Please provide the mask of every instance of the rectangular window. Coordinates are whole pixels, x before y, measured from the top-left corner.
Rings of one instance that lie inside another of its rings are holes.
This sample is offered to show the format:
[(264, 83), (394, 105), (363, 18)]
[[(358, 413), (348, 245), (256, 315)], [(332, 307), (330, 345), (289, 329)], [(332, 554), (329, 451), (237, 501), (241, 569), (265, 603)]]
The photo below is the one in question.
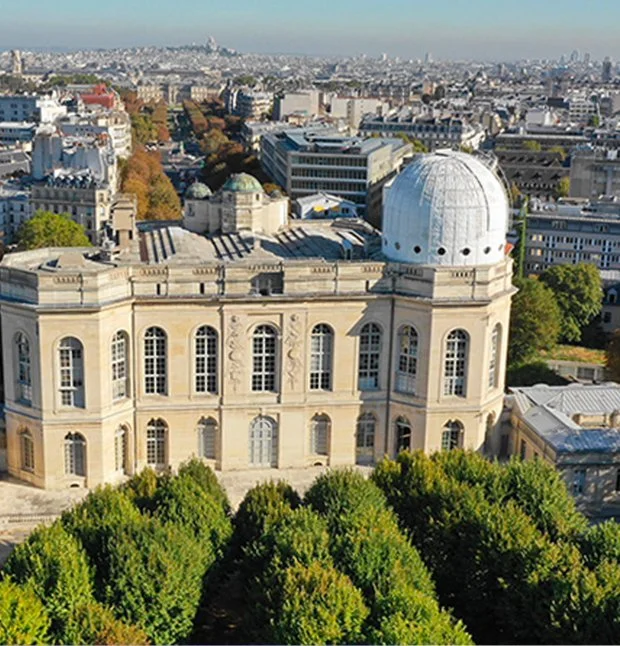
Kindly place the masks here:
[(572, 490), (574, 495), (580, 495), (584, 493), (586, 484), (586, 468), (577, 468), (573, 470), (573, 483)]
[(617, 468), (616, 473), (615, 491), (618, 492), (620, 492), (620, 468)]
[(526, 440), (521, 440), (520, 445), (520, 457), (521, 461), (526, 459), (527, 449), (527, 445), (525, 441)]

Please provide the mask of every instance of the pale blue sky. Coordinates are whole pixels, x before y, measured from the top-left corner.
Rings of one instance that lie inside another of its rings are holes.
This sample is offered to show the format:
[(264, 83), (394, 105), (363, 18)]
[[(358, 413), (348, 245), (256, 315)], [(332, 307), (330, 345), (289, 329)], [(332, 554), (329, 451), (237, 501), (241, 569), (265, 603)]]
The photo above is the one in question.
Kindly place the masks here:
[(578, 49), (599, 58), (608, 55), (617, 60), (620, 56), (620, 40), (616, 34), (620, 25), (620, 0), (612, 0), (304, 0), (21, 0), (0, 0), (0, 50), (15, 47), (57, 47), (78, 48), (203, 42), (210, 33), (222, 44), (244, 51), (317, 53), (324, 54), (386, 53), (411, 58), (420, 57), (429, 50), (438, 58), (480, 58), (508, 60), (520, 57), (554, 57)]

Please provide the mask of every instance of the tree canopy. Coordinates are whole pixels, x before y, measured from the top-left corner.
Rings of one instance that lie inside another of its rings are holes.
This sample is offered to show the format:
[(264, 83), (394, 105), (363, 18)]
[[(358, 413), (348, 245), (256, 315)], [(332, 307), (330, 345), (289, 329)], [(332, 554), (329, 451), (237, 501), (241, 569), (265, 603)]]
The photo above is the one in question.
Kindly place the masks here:
[(68, 214), (56, 214), (46, 211), (38, 210), (32, 218), (21, 225), (17, 235), (17, 240), (19, 248), (26, 250), (48, 247), (86, 247), (92, 245), (84, 229), (81, 225), (73, 221)]
[(509, 364), (515, 364), (533, 358), (541, 350), (551, 349), (558, 341), (561, 325), (561, 312), (553, 292), (544, 284), (537, 279), (515, 279), (514, 284), (519, 290), (513, 298), (510, 322), (509, 349)]
[(603, 294), (600, 275), (599, 271), (595, 265), (587, 263), (581, 263), (574, 265), (558, 265), (545, 270), (540, 277), (541, 282), (551, 289), (554, 294), (560, 309), (561, 336), (565, 341), (574, 342), (581, 340), (582, 329), (592, 321), (601, 311)]

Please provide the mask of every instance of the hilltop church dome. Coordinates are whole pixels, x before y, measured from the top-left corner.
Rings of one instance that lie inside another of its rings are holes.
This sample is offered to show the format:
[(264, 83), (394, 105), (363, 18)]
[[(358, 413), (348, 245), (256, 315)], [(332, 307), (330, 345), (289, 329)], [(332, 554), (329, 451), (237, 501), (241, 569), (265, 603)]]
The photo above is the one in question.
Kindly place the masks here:
[(470, 266), (495, 264), (503, 259), (505, 252), (505, 241), (508, 224), (508, 200), (502, 184), (493, 171), (478, 158), (470, 154), (445, 150), (419, 156), (396, 178), (386, 192), (383, 214), (383, 252), (391, 261), (448, 266)]
[(185, 198), (193, 200), (201, 200), (211, 196), (212, 192), (209, 187), (205, 184), (200, 182), (193, 182), (188, 188), (185, 193)]
[(228, 191), (242, 193), (251, 193), (258, 192), (262, 193), (263, 189), (259, 181), (254, 177), (246, 173), (233, 174), (228, 180), (227, 180), (222, 188), (223, 191)]

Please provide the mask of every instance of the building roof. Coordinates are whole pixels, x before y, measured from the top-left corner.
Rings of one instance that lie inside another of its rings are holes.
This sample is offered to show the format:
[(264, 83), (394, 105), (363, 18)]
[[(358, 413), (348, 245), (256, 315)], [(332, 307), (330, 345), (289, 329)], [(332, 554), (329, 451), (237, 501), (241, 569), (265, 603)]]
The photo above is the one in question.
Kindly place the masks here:
[(201, 200), (206, 198), (212, 195), (212, 191), (206, 184), (199, 182), (193, 182), (188, 188), (185, 193), (185, 199), (197, 200)]
[(439, 150), (434, 153), (417, 156), (387, 188), (383, 216), (383, 250), (387, 257), (394, 261), (447, 266), (470, 266), (495, 264), (503, 259), (508, 225), (508, 200), (502, 184), (492, 170), (475, 155), (447, 150)]
[(597, 385), (572, 384), (567, 386), (538, 385), (531, 387), (513, 388), (514, 400), (522, 418), (528, 426), (557, 452), (563, 454), (592, 452), (599, 453), (620, 452), (620, 428), (601, 426), (592, 428), (579, 425), (577, 415), (606, 417), (610, 418), (620, 413), (620, 385), (612, 383)]
[(246, 173), (240, 173), (238, 174), (234, 174), (227, 180), (222, 188), (223, 191), (228, 191), (242, 193), (264, 192), (262, 186), (256, 178)]
[(192, 262), (202, 263), (215, 262), (233, 262), (243, 260), (264, 260), (281, 261), (307, 259), (340, 260), (344, 257), (344, 249), (350, 250), (352, 259), (369, 257), (373, 248), (380, 252), (379, 233), (363, 220), (345, 220), (313, 221), (285, 228), (272, 235), (258, 234), (248, 231), (232, 233), (221, 233), (204, 236), (191, 232), (171, 223), (147, 222), (138, 223), (141, 242), (140, 260), (152, 264), (170, 263), (177, 264)]

